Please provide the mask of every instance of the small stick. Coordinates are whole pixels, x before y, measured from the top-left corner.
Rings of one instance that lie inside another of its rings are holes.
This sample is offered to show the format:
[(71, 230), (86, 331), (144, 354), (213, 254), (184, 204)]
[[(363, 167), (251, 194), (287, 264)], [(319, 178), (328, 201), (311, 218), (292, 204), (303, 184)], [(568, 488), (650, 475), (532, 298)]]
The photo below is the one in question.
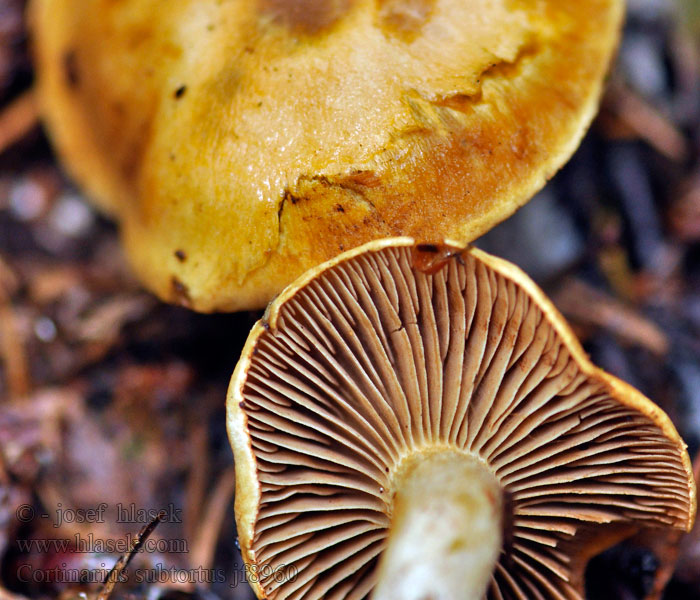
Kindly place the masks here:
[[(20, 401), (26, 398), (31, 390), (31, 380), (25, 346), (25, 341), (19, 329), (17, 316), (11, 300), (11, 292), (15, 276), (0, 256), (0, 364), (4, 364), (9, 391), (9, 397), (14, 401)], [(0, 136), (2, 135), (1, 122), (0, 124)]]
[(145, 541), (149, 538), (159, 523), (164, 519), (166, 515), (165, 511), (161, 511), (153, 520), (142, 528), (132, 542), (130, 550), (122, 555), (106, 577), (98, 594), (96, 600), (107, 600), (116, 584), (122, 572), (124, 571)]
[(201, 517), (201, 509), (204, 504), (209, 472), (208, 435), (206, 423), (197, 423), (190, 435), (192, 450), (192, 458), (188, 473), (186, 488), (186, 497), (184, 517), (185, 527), (185, 535), (187, 539), (193, 539), (196, 534), (198, 524)]
[(633, 133), (647, 142), (661, 154), (674, 161), (682, 161), (687, 157), (688, 151), (686, 140), (676, 126), (658, 110), (640, 96), (619, 82), (613, 82), (609, 87), (606, 103), (608, 109)]
[(233, 467), (229, 467), (222, 473), (213, 490), (202, 513), (203, 517), (199, 527), (199, 533), (193, 543), (192, 551), (190, 555), (191, 567), (209, 569), (212, 564), (221, 526), (233, 497), (235, 490), (235, 472)]
[(0, 154), (28, 134), (31, 129), (37, 125), (39, 116), (34, 94), (33, 90), (29, 90), (18, 97), (0, 112)]
[(570, 318), (581, 323), (603, 328), (612, 333), (627, 343), (643, 347), (658, 356), (664, 356), (669, 352), (670, 343), (667, 336), (655, 323), (621, 302), (599, 290), (577, 279), (569, 279), (555, 296), (555, 302), (558, 308)]

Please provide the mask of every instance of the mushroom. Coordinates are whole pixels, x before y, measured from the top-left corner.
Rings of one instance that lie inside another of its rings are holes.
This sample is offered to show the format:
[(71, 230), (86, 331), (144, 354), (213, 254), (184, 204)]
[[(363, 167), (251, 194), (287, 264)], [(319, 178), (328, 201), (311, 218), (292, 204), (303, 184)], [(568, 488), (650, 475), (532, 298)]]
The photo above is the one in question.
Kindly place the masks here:
[(105, 211), (119, 221), (128, 257), (143, 282), (160, 297), (201, 311), (258, 308), (309, 268), (372, 239), (400, 235), (471, 241), (522, 206), (570, 156), (595, 112), (609, 60), (616, 45), (623, 12), (623, 0), (236, 0), (183, 0), (167, 3), (151, 0), (31, 0), (30, 12), (39, 98), (48, 131), (69, 172)]
[(344, 254), (304, 275), (273, 302), (251, 333), (230, 383), (227, 424), (236, 464), (236, 514), (241, 550), (259, 599), (362, 598), (374, 590), (374, 599), (527, 599), (581, 599), (584, 594), (584, 571), (588, 558), (643, 527), (691, 529), (696, 511), (696, 491), (685, 446), (666, 414), (631, 386), (593, 366), (560, 314), (530, 279), (510, 263), (451, 242), (427, 245), (403, 238), (373, 242)]

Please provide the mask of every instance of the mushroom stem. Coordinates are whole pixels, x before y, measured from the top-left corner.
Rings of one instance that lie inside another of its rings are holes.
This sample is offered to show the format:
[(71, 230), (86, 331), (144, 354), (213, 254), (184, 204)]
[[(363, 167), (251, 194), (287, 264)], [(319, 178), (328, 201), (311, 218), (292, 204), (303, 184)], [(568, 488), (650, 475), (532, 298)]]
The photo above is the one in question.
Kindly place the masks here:
[(483, 462), (464, 453), (449, 450), (411, 456), (397, 473), (391, 527), (386, 549), (379, 567), (379, 580), (373, 596), (373, 600), (480, 600), (484, 597), (502, 547), (502, 495), (499, 483)]

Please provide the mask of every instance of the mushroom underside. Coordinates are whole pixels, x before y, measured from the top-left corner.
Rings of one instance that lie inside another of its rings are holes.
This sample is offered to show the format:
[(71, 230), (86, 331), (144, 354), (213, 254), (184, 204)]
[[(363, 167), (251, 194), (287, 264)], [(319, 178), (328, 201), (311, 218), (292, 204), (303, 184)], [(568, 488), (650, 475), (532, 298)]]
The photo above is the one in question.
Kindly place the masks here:
[(358, 254), (321, 272), (273, 307), (252, 348), (241, 385), (232, 390), (234, 409), (245, 413), (260, 489), (250, 539), (241, 539), (246, 559), (266, 568), (258, 592), (269, 598), (365, 598), (376, 585), (377, 561), (390, 535), (397, 474), (408, 459), (443, 448), (484, 462), (499, 482), (507, 505), (503, 549), (491, 578), (488, 595), (492, 600), (537, 598), (578, 599), (583, 595), (583, 570), (588, 557), (640, 526), (687, 528), (692, 520), (693, 504), (683, 446), (669, 422), (640, 393), (620, 392), (614, 379), (591, 366), (556, 311), (515, 275), (479, 251), (406, 244)]

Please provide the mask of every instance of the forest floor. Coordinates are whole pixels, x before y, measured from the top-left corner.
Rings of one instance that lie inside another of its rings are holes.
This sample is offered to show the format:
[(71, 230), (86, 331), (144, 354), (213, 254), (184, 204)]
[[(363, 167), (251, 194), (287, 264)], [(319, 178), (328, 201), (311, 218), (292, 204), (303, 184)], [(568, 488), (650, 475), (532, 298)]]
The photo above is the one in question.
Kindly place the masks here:
[[(224, 424), (224, 400), (229, 378), (251, 326), (260, 314), (202, 315), (162, 303), (141, 289), (124, 263), (115, 226), (94, 212), (59, 168), (40, 125), (34, 101), (23, 0), (0, 0), (0, 600), (76, 598), (80, 592), (95, 593), (100, 581), (77, 581), (65, 573), (108, 571), (123, 552), (123, 540), (135, 535), (153, 515), (126, 513), (132, 507), (168, 507), (168, 515), (152, 534), (149, 552), (139, 552), (129, 568), (141, 569), (143, 582), (132, 578), (116, 586), (112, 598), (214, 598), (237, 600), (252, 598), (237, 548), (233, 510), (233, 462)], [(531, 203), (476, 244), (521, 265), (541, 285), (572, 324), (595, 363), (641, 389), (672, 417), (700, 470), (700, 12), (694, 0), (688, 0), (682, 10), (668, 0), (631, 0), (625, 34), (598, 118), (572, 160)], [(592, 560), (588, 570), (588, 594), (591, 599), (639, 600), (657, 597), (655, 590), (668, 582), (664, 599), (700, 599), (700, 527), (687, 536), (640, 535)]]

